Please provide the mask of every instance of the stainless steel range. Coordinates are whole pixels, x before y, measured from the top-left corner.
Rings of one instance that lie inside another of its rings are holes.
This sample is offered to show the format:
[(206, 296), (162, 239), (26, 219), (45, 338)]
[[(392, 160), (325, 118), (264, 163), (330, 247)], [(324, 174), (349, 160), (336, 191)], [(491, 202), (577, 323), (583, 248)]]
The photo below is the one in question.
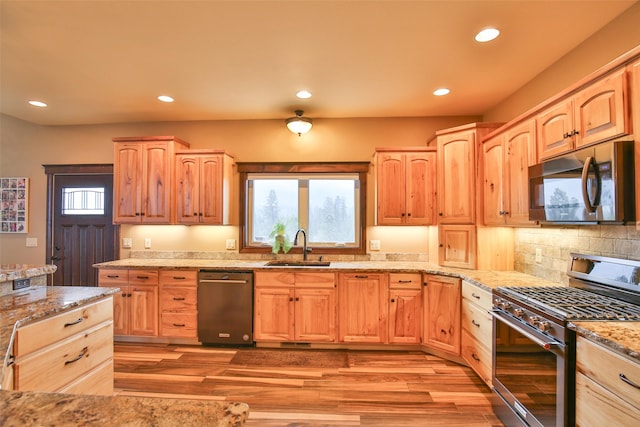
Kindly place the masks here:
[(571, 254), (568, 270), (570, 287), (500, 287), (493, 290), (494, 346), (493, 384), (496, 395), (494, 410), (507, 426), (575, 426), (575, 332), (566, 326), (571, 321), (640, 321), (640, 262), (582, 254)]

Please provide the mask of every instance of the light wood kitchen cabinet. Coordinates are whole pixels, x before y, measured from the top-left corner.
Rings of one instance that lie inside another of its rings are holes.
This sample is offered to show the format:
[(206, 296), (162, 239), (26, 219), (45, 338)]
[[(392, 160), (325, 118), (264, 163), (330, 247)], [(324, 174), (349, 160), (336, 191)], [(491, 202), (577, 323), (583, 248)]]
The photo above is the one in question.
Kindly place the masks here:
[(592, 83), (572, 96), (555, 103), (537, 115), (537, 147), (539, 160), (543, 160), (592, 144), (628, 134), (630, 125), (627, 88), (627, 74), (625, 68), (621, 68)]
[(640, 231), (640, 60), (638, 60), (629, 65), (628, 68), (631, 77), (630, 92), (632, 116), (632, 126), (635, 138), (635, 187), (636, 191), (635, 195), (636, 217), (636, 229)]
[(256, 271), (255, 275), (254, 310), (254, 337), (255, 341), (302, 342), (336, 342), (336, 286), (334, 273), (308, 272), (264, 272)]
[(489, 313), (492, 308), (492, 296), (490, 292), (466, 281), (462, 281), (462, 292), (461, 323), (462, 327), (461, 346), (461, 354), (463, 358), (488, 386), (492, 387), (492, 368), (493, 342), (493, 322)]
[(158, 335), (158, 270), (150, 270), (100, 269), (99, 274), (99, 286), (114, 287), (120, 287), (120, 293), (114, 295), (114, 334), (125, 336), (129, 335), (154, 337)]
[(223, 151), (205, 150), (191, 150), (176, 152), (176, 222), (183, 224), (203, 224), (224, 225), (232, 223), (231, 212), (231, 205), (234, 159)]
[(15, 359), (11, 367), (12, 389), (21, 390), (111, 395), (113, 390), (113, 299), (108, 297), (96, 302), (89, 303), (73, 309), (18, 328), (16, 332), (12, 353)]
[(477, 176), (476, 147), (485, 136), (501, 125), (496, 123), (474, 123), (436, 132), (437, 144), (437, 200), (438, 224), (476, 224), (476, 203), (477, 191), (476, 184)]
[(423, 343), (430, 347), (448, 352), (453, 355), (460, 355), (461, 337), (460, 318), (461, 280), (457, 278), (426, 274), (424, 278), (423, 301)]
[(172, 200), (174, 176), (174, 154), (177, 149), (187, 149), (190, 145), (172, 136), (159, 136), (157, 137), (133, 137), (113, 138), (114, 144), (114, 170), (113, 219), (114, 223), (127, 223), (168, 224), (172, 223)]
[(376, 184), (376, 225), (432, 225), (435, 221), (436, 149), (423, 147), (419, 148), (409, 147), (405, 149), (393, 148), (394, 149), (376, 148), (375, 160)]
[(418, 273), (389, 273), (389, 331), (388, 342), (392, 344), (419, 344), (421, 341), (422, 319), (422, 275)]
[(476, 226), (472, 225), (442, 225), (438, 227), (439, 239), (439, 263), (444, 266), (451, 267), (471, 269), (475, 269), (477, 264), (476, 251)]
[(529, 221), (529, 194), (528, 167), (536, 164), (535, 125), (535, 120), (528, 120), (504, 131), (483, 142), (482, 149), (482, 159), (484, 211), (484, 224), (497, 226), (506, 225), (514, 225), (521, 226), (534, 225), (535, 221)]
[(602, 426), (606, 425), (627, 426), (637, 425), (640, 415), (640, 364), (636, 361), (616, 353), (606, 347), (578, 335), (576, 347), (576, 425), (583, 426)]
[(388, 284), (388, 275), (380, 273), (340, 273), (338, 283), (338, 295), (339, 331), (338, 338), (339, 342), (358, 343), (387, 343), (388, 323), (387, 319), (388, 311), (388, 304), (387, 299), (389, 291)]
[(190, 338), (197, 339), (197, 276), (198, 272), (195, 270), (161, 270), (159, 273), (159, 309), (160, 313), (159, 330), (159, 336), (171, 338)]

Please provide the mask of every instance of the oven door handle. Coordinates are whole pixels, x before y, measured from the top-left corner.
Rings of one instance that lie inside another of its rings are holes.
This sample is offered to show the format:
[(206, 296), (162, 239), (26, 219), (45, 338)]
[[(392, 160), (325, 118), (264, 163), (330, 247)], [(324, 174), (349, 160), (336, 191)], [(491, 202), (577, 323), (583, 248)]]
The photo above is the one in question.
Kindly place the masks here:
[(546, 350), (550, 350), (554, 346), (564, 350), (565, 345), (562, 342), (554, 340), (550, 340), (544, 335), (535, 333), (535, 331), (529, 331), (523, 328), (521, 324), (502, 313), (502, 311), (493, 309), (490, 313), (492, 317), (505, 323), (512, 327), (539, 346)]

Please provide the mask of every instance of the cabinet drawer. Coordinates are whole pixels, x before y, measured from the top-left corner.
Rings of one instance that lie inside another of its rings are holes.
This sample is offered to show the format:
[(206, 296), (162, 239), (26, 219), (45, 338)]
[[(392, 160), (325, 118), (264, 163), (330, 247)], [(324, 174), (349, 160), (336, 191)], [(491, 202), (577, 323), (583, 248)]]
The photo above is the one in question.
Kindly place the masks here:
[(168, 337), (174, 337), (197, 338), (197, 313), (179, 313), (163, 312), (161, 315), (161, 336)]
[(79, 334), (22, 358), (17, 358), (14, 366), (15, 378), (15, 389), (22, 390), (56, 391), (72, 381), (88, 372), (113, 356), (113, 326), (112, 321), (108, 321), (87, 330), (83, 333)]
[(481, 288), (471, 283), (466, 281), (462, 281), (462, 296), (475, 304), (489, 312), (492, 308), (492, 294), (488, 291)]
[(295, 288), (335, 288), (335, 273), (299, 273), (294, 273), (295, 283)]
[(181, 285), (186, 286), (191, 286), (195, 287), (197, 283), (197, 274), (198, 274), (196, 270), (161, 270), (159, 273), (159, 280), (160, 284), (164, 286), (166, 285), (177, 286)]
[(640, 389), (634, 387), (626, 383), (620, 378), (620, 374), (624, 374), (624, 376), (635, 384), (640, 384), (640, 364), (615, 353), (604, 347), (582, 337), (577, 337), (576, 362), (576, 371), (582, 373), (591, 379), (633, 405), (640, 410)]
[(477, 373), (484, 382), (491, 387), (492, 381), (492, 355), (491, 348), (484, 345), (465, 330), (462, 330), (462, 346), (461, 350), (462, 356), (473, 370)]
[(20, 327), (16, 332), (14, 344), (14, 356), (19, 357), (34, 351), (45, 347), (57, 341), (62, 340), (82, 331), (112, 318), (113, 314), (113, 297), (109, 297), (94, 303), (88, 304), (43, 320)]
[(160, 294), (160, 306), (161, 311), (191, 311), (195, 312), (197, 309), (197, 292), (196, 288), (192, 288), (179, 286), (162, 286)]
[(610, 391), (578, 372), (576, 375), (576, 425), (583, 427), (622, 426), (633, 426), (637, 425), (640, 418), (640, 409), (631, 405)]
[(389, 273), (389, 285), (390, 289), (414, 289), (418, 290), (422, 288), (422, 275), (413, 273)]
[(255, 287), (262, 287), (266, 286), (271, 287), (293, 287), (295, 282), (295, 276), (293, 272), (258, 272), (260, 271), (254, 273)]
[(492, 329), (493, 325), (491, 316), (481, 309), (467, 301), (463, 301), (462, 308), (462, 328), (486, 345), (490, 345), (492, 341)]
[(130, 270), (128, 280), (130, 285), (143, 284), (148, 284), (152, 285), (154, 284), (158, 285), (159, 272), (156, 270)]
[(62, 388), (57, 392), (72, 394), (95, 395), (113, 395), (114, 377), (114, 366), (113, 359), (109, 359), (99, 366), (82, 377)]
[(125, 269), (100, 269), (98, 277), (100, 285), (116, 286), (116, 285), (120, 284), (124, 285), (128, 284), (128, 276), (129, 270)]

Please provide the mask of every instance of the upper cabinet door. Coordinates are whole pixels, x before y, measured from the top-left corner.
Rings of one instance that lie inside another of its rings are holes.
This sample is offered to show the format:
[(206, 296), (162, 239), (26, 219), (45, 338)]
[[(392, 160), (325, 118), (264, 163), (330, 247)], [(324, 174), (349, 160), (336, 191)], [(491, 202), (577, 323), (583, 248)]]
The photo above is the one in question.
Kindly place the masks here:
[(405, 157), (406, 179), (406, 224), (411, 225), (430, 225), (435, 223), (435, 203), (436, 181), (436, 152), (422, 152), (420, 153), (408, 153)]
[(170, 223), (171, 191), (171, 162), (173, 162), (172, 154), (169, 149), (167, 142), (150, 142), (144, 144), (142, 182), (142, 214), (144, 217), (142, 222), (149, 223), (153, 223), (166, 224)]
[(530, 120), (507, 131), (505, 139), (505, 166), (506, 176), (504, 180), (505, 189), (504, 194), (506, 200), (505, 207), (507, 223), (511, 225), (534, 225), (535, 221), (529, 221), (529, 192), (528, 167), (536, 164), (535, 121)]
[(404, 223), (406, 209), (405, 202), (405, 170), (404, 155), (400, 153), (396, 153), (384, 152), (377, 155), (376, 187), (377, 195), (377, 224), (382, 225), (400, 225)]
[(198, 180), (199, 174), (199, 166), (198, 157), (195, 155), (180, 154), (176, 156), (176, 180), (177, 184), (176, 193), (176, 214), (177, 222), (185, 224), (193, 224), (198, 223), (199, 217), (199, 208), (198, 204), (199, 190), (198, 192), (199, 184)]
[(627, 80), (626, 70), (622, 69), (617, 72), (595, 83), (578, 93), (575, 97), (577, 131), (576, 148), (619, 136), (629, 133), (628, 101), (626, 96)]
[(200, 222), (207, 224), (222, 224), (226, 222), (223, 219), (223, 194), (229, 194), (223, 190), (223, 155), (205, 155), (200, 158), (200, 185), (199, 204)]
[(483, 184), (484, 206), (484, 225), (505, 225), (505, 220), (504, 194), (505, 190), (504, 175), (504, 154), (503, 145), (504, 135), (498, 135), (483, 143), (482, 147), (483, 155)]
[(113, 220), (116, 223), (133, 223), (140, 222), (140, 215), (142, 176), (142, 158), (143, 148), (141, 144), (135, 143), (116, 143), (114, 146), (114, 198), (113, 205), (114, 209)]
[(475, 190), (475, 132), (472, 130), (442, 135), (437, 137), (437, 167), (438, 181), (437, 186), (438, 210), (439, 224), (473, 224), (475, 220), (475, 201), (476, 197)]
[(554, 105), (537, 116), (538, 158), (542, 160), (561, 154), (565, 153), (573, 149), (573, 132), (574, 128), (573, 113), (573, 101), (569, 99)]

